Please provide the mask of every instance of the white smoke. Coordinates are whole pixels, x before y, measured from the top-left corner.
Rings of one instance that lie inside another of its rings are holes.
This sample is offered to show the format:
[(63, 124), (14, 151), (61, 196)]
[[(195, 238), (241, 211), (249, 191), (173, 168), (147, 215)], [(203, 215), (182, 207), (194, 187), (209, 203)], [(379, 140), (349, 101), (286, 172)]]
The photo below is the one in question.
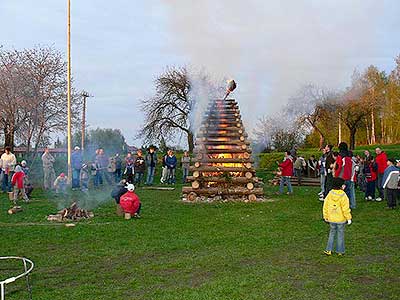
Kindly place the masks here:
[(390, 1), (385, 2), (369, 0), (357, 1), (340, 0), (320, 1), (299, 1), (277, 0), (273, 1), (251, 0), (246, 1), (232, 0), (205, 0), (199, 1), (169, 0), (164, 2), (169, 12), (170, 27), (174, 34), (171, 42), (181, 54), (187, 57), (191, 64), (202, 67), (216, 76), (234, 78), (238, 84), (235, 96), (243, 112), (244, 121), (253, 127), (259, 116), (276, 113), (299, 88), (302, 84), (311, 83), (333, 89), (343, 88), (349, 81), (354, 68), (382, 62), (382, 48), (379, 32), (386, 6)]

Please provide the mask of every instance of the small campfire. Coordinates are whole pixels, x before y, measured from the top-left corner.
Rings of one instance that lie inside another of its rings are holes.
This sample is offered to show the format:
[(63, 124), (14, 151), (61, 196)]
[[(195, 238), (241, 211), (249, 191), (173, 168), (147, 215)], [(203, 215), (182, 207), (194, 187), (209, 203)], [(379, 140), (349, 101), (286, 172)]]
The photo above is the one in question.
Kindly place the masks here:
[(59, 211), (58, 212), (58, 213), (53, 215), (49, 215), (47, 218), (48, 221), (55, 221), (59, 222), (66, 221), (78, 221), (82, 219), (87, 219), (92, 218), (94, 217), (94, 213), (78, 207), (78, 204), (74, 201), (69, 208), (65, 208)]

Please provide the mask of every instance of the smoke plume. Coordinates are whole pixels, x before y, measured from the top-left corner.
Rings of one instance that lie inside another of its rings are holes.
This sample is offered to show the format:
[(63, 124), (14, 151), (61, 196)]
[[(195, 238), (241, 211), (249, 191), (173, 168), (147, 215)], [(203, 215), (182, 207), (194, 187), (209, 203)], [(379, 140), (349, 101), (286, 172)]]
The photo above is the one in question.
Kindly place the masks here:
[(234, 78), (238, 84), (235, 94), (243, 112), (244, 121), (253, 128), (258, 116), (276, 113), (287, 100), (291, 96), (305, 83), (312, 83), (333, 89), (342, 88), (349, 82), (354, 68), (382, 62), (381, 27), (381, 21), (386, 5), (381, 1), (348, 1), (344, 0), (318, 1), (265, 1), (257, 0), (241, 1), (237, 0), (219, 1), (206, 0), (200, 1), (169, 0), (164, 2), (169, 12), (170, 27), (174, 34), (171, 42), (175, 45), (177, 50), (196, 66), (203, 67), (217, 77)]

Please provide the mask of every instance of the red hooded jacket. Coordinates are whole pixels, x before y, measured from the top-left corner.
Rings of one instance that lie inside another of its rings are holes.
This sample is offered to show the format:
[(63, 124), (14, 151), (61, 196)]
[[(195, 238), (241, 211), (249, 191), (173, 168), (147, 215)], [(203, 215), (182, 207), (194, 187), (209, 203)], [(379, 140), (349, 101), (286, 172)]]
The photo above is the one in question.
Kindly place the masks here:
[(342, 156), (338, 155), (336, 162), (335, 177), (339, 177), (343, 179), (344, 180), (351, 180), (352, 176), (352, 168), (353, 162), (351, 158), (352, 157), (346, 156), (343, 158)]
[(13, 186), (18, 186), (16, 187), (20, 189), (24, 188), (24, 179), (25, 175), (24, 172), (20, 171), (22, 172), (17, 172), (13, 174), (12, 180), (11, 182)]
[(140, 204), (140, 200), (139, 198), (134, 192), (128, 191), (120, 197), (120, 205), (122, 208), (124, 212), (132, 214), (136, 213), (139, 208)]
[(291, 158), (289, 157), (287, 157), (283, 162), (279, 164), (279, 168), (280, 167), (282, 172), (282, 176), (292, 176), (293, 174), (293, 162)]
[(382, 152), (376, 156), (375, 161), (378, 167), (378, 174), (383, 174), (385, 170), (387, 167), (387, 160), (388, 160), (387, 156), (385, 152)]

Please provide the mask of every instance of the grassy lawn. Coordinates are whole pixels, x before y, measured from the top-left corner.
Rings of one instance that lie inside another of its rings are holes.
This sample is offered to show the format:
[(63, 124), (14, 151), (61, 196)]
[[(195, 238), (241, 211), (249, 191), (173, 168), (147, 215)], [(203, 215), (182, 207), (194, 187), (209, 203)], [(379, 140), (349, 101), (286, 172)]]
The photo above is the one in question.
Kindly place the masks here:
[[(315, 196), (317, 188), (295, 188), (295, 194), (290, 196), (274, 196), (276, 188), (266, 187), (266, 196), (275, 201), (262, 203), (247, 203), (184, 204), (179, 201), (180, 189), (178, 184), (176, 191), (159, 191), (137, 190), (143, 204), (142, 219), (125, 221), (115, 215), (115, 205), (108, 197), (109, 192), (94, 197), (105, 202), (94, 211), (96, 216), (93, 220), (78, 223), (76, 227), (69, 228), (59, 224), (50, 223), (45, 220), (46, 215), (57, 211), (56, 203), (36, 189), (31, 204), (27, 205), (24, 212), (10, 216), (5, 213), (9, 204), (4, 194), (1, 194), (0, 237), (0, 255), (19, 255), (31, 258), (36, 264), (32, 277), (33, 299), (252, 299), (400, 299), (400, 210), (384, 211), (385, 203), (369, 203), (359, 200), (357, 209), (353, 212), (354, 224), (346, 228), (346, 257), (326, 257), (322, 254), (327, 240), (328, 225), (321, 221), (321, 204)], [(24, 280), (7, 286), (7, 299), (27, 299)], [(3, 279), (17, 270), (17, 265), (1, 263), (0, 268), (0, 278)]]

